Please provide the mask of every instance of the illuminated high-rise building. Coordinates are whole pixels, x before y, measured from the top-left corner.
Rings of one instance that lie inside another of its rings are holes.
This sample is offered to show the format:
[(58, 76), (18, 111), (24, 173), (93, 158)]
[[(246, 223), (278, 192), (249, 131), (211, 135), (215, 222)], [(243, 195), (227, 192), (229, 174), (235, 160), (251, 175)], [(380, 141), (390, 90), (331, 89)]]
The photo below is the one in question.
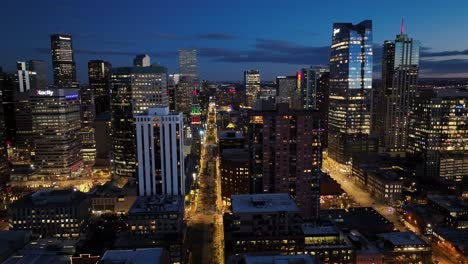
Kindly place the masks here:
[(323, 130), (320, 126), (320, 115), (317, 111), (309, 110), (298, 110), (290, 109), (287, 103), (276, 104), (276, 109), (255, 109), (250, 115), (249, 133), (250, 171), (252, 180), (251, 193), (260, 193), (284, 192), (292, 194), (306, 218), (318, 218), (320, 196), (319, 191), (319, 183), (322, 160), (322, 137)]
[(31, 90), (30, 93), (35, 151), (34, 164), (38, 170), (37, 176), (40, 178), (55, 179), (59, 179), (63, 180), (80, 176), (82, 168), (82, 158), (81, 154), (82, 142), (80, 135), (81, 124), (80, 119), (80, 105), (79, 90), (71, 88), (61, 88), (59, 89), (49, 89)]
[(101, 60), (92, 60), (88, 62), (88, 70), (89, 86), (93, 92), (94, 96), (95, 109), (96, 115), (110, 110), (110, 76), (109, 76), (111, 65), (109, 62)]
[(51, 41), (52, 61), (54, 81), (54, 85), (61, 88), (74, 88), (78, 87), (76, 76), (76, 68), (74, 60), (72, 40), (72, 36), (65, 34), (55, 34), (51, 36)]
[(255, 101), (259, 95), (260, 91), (260, 74), (259, 70), (251, 70), (247, 71), (244, 71), (244, 83), (246, 91), (246, 106), (251, 107), (253, 107)]
[(131, 177), (135, 176), (137, 161), (136, 150), (135, 131), (134, 116), (144, 114), (152, 107), (165, 107), (169, 105), (167, 87), (167, 68), (159, 66), (153, 66), (149, 67), (127, 67), (113, 68), (111, 71), (111, 139), (112, 143), (111, 152), (111, 168), (113, 177)]
[(139, 196), (168, 195), (185, 195), (185, 176), (183, 146), (183, 113), (173, 114), (169, 113), (169, 107), (156, 107), (149, 109), (147, 114), (139, 115), (135, 115), (137, 150)]
[(140, 54), (135, 57), (133, 61), (133, 65), (136, 67), (147, 67), (151, 66), (151, 60), (149, 55), (145, 54)]
[(186, 76), (189, 76), (193, 78), (198, 78), (197, 61), (197, 50), (195, 49), (181, 49), (183, 50), (179, 50), (179, 56), (178, 60), (179, 66), (179, 74)]
[(45, 61), (31, 60), (27, 62), (21, 61), (17, 62), (18, 86), (17, 92), (26, 92), (30, 90), (42, 89), (46, 88), (46, 82)]
[(408, 143), (407, 152), (417, 163), (422, 165), (422, 169), (419, 173), (423, 180), (430, 181), (462, 181), (464, 177), (468, 177), (468, 107), (468, 92), (451, 89), (445, 89), (437, 91), (421, 91), (417, 93), (413, 101), (409, 119), (408, 138)]
[[(2, 104), (2, 92), (0, 88), (0, 185), (2, 185), (8, 182), (9, 178), (9, 170), (7, 153), (6, 144), (5, 126), (4, 119), (4, 114)], [(0, 75), (1, 73), (1, 68), (0, 70)]]
[(330, 82), (328, 130), (328, 156), (340, 163), (348, 163), (352, 161), (353, 154), (368, 151), (371, 120), (371, 101), (373, 54), (372, 47), (372, 21), (366, 20), (356, 25), (349, 23), (335, 23), (333, 27), (333, 31), (330, 62)]
[(323, 138), (323, 146), (326, 147), (328, 146), (328, 119), (329, 97), (329, 86), (330, 72), (328, 67), (312, 67), (302, 69), (302, 80), (300, 85), (301, 103), (303, 109), (316, 110), (320, 111), (321, 117), (322, 126), (324, 129)]
[(396, 37), (395, 41), (385, 41), (383, 46), (382, 79), (383, 88), (379, 108), (380, 109), (376, 109), (379, 113), (375, 121), (378, 128), (379, 143), (385, 152), (402, 155), (406, 152), (410, 107), (416, 90), (419, 67), (419, 42), (407, 36), (403, 31), (403, 25), (402, 23), (401, 32)]
[(80, 133), (82, 137), (82, 148), (81, 150), (84, 163), (91, 166), (95, 164), (96, 156), (96, 150), (95, 129), (94, 122), (96, 117), (95, 110), (95, 104), (93, 90), (90, 86), (84, 86), (80, 86), (81, 115), (81, 129)]

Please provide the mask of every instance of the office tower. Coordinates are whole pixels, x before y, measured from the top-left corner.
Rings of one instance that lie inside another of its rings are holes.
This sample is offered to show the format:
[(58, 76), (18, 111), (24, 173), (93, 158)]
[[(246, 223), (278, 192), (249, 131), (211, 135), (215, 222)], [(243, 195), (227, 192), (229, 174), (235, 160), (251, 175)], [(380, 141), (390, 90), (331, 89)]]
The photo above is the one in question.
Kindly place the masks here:
[(133, 177), (136, 171), (136, 149), (135, 132), (134, 115), (144, 114), (151, 107), (163, 107), (168, 106), (167, 83), (167, 70), (163, 67), (158, 66), (156, 67), (129, 67), (113, 68), (111, 72), (111, 135), (112, 147), (111, 151), (112, 155), (111, 159), (112, 175), (117, 178), (122, 177)]
[(195, 80), (190, 77), (186, 76), (181, 76), (179, 81), (175, 88), (175, 108), (176, 112), (180, 112), (184, 113), (184, 115), (188, 116), (191, 112), (193, 92), (197, 85)]
[(19, 86), (18, 83), (18, 77), (16, 74), (2, 73), (0, 71), (2, 98), (4, 115), (5, 135), (5, 139), (10, 142), (14, 145), (16, 142), (16, 131), (17, 133), (15, 114), (15, 95)]
[(112, 144), (111, 135), (111, 112), (104, 112), (96, 116), (94, 123), (95, 132), (96, 150), (96, 163), (100, 165), (109, 165), (110, 160), (111, 148)]
[(61, 88), (59, 89), (46, 89), (30, 91), (30, 97), (32, 112), (32, 117), (35, 151), (34, 164), (38, 170), (38, 177), (42, 178), (63, 180), (80, 176), (82, 168), (82, 158), (81, 154), (82, 142), (80, 135), (81, 124), (80, 119), (80, 105), (79, 90), (71, 88)]
[(411, 38), (404, 34), (402, 24), (402, 31), (396, 37), (395, 41), (385, 41), (383, 48), (382, 77), (383, 93), (380, 95), (383, 97), (380, 103), (380, 109), (373, 110), (380, 110), (377, 119), (381, 120), (379, 135), (379, 144), (383, 147), (383, 151), (395, 154), (403, 155), (406, 150), (410, 107), (416, 91), (417, 82), (419, 67), (419, 42)]
[(328, 67), (312, 67), (302, 69), (302, 79), (300, 87), (301, 100), (302, 108), (305, 109), (318, 110), (321, 115), (322, 126), (324, 130), (323, 137), (323, 146), (326, 147), (328, 146), (328, 118), (329, 96), (329, 84), (330, 72)]
[(246, 93), (246, 106), (249, 107), (253, 107), (254, 102), (257, 98), (259, 96), (260, 90), (260, 74), (259, 70), (250, 70), (248, 71), (244, 71), (244, 82)]
[(151, 66), (151, 63), (150, 56), (146, 54), (142, 54), (138, 55), (134, 58), (133, 65), (136, 67), (147, 67)]
[(95, 109), (96, 115), (110, 110), (110, 78), (109, 74), (111, 66), (110, 62), (99, 60), (92, 60), (88, 62), (88, 70), (89, 86), (93, 92), (94, 96)]
[(156, 107), (149, 109), (147, 114), (139, 115), (135, 115), (137, 149), (139, 196), (166, 195), (185, 195), (185, 177), (183, 147), (183, 113), (169, 114), (169, 107)]
[(322, 160), (322, 137), (323, 130), (320, 126), (320, 113), (312, 110), (291, 110), (287, 104), (277, 104), (276, 110), (266, 110), (254, 111), (250, 114), (249, 141), (253, 193), (284, 192), (290, 193), (295, 198), (305, 217), (310, 218), (317, 218), (319, 207), (319, 179)]
[(298, 73), (297, 75), (293, 76), (276, 76), (276, 101), (283, 103), (288, 103), (290, 108), (299, 109), (303, 107), (300, 104), (299, 98), (298, 89), (301, 85), (302, 74)]
[(202, 130), (201, 113), (201, 109), (199, 101), (199, 93), (197, 90), (193, 90), (192, 93), (192, 102), (190, 116), (190, 127), (192, 135), (191, 146), (191, 153), (200, 156), (201, 146), (202, 135), (203, 131)]
[(197, 61), (197, 50), (195, 49), (191, 49), (187, 50), (185, 49), (181, 49), (183, 50), (179, 50), (179, 56), (178, 60), (179, 66), (179, 74), (183, 75), (184, 76), (188, 76), (194, 78), (198, 78)]
[(47, 83), (47, 78), (46, 73), (47, 75), (46, 66), (46, 62), (41, 60), (31, 60), (27, 61), (27, 70), (34, 72), (35, 72), (35, 77), (31, 82), (31, 89), (35, 90), (36, 89), (42, 89), (46, 87), (48, 82)]
[(30, 230), (33, 235), (48, 238), (79, 238), (82, 226), (91, 214), (91, 205), (89, 197), (83, 192), (71, 190), (44, 190), (35, 192), (27, 195), (20, 198), (9, 206), (8, 211), (11, 226), (13, 230)]
[(65, 34), (55, 34), (51, 36), (51, 41), (52, 61), (54, 81), (54, 85), (61, 88), (74, 88), (79, 87), (76, 78), (76, 68), (74, 60), (72, 40), (72, 36)]
[(27, 165), (31, 164), (34, 151), (34, 143), (33, 138), (34, 138), (32, 117), (32, 113), (31, 104), (29, 96), (29, 92), (16, 92), (15, 96), (14, 105), (14, 111), (16, 132), (14, 148), (13, 155), (11, 158), (12, 164), (20, 164)]
[(96, 116), (95, 111), (95, 104), (93, 91), (92, 87), (88, 86), (81, 86), (80, 89), (81, 113), (81, 131), (80, 133), (82, 137), (82, 147), (81, 151), (84, 163), (91, 166), (95, 164), (96, 156), (96, 149), (95, 130), (94, 121)]
[(333, 32), (330, 62), (330, 82), (328, 132), (328, 156), (340, 163), (351, 163), (353, 154), (368, 151), (369, 146), (368, 139), (370, 134), (371, 110), (372, 66), (373, 61), (372, 50), (372, 21), (366, 20), (356, 25), (349, 23), (335, 23), (333, 27)]
[[(2, 92), (0, 89), (0, 185), (2, 185), (8, 182), (9, 178), (9, 170), (7, 153), (6, 144), (5, 145), (6, 140), (4, 118), (4, 114), (2, 104)], [(1, 71), (0, 69), (0, 73), (1, 75)]]
[(408, 138), (408, 144), (407, 153), (423, 168), (418, 174), (426, 181), (462, 181), (468, 174), (468, 129), (467, 125), (468, 121), (468, 92), (451, 89), (443, 89), (445, 90), (422, 91), (415, 96), (412, 106), (409, 119)]

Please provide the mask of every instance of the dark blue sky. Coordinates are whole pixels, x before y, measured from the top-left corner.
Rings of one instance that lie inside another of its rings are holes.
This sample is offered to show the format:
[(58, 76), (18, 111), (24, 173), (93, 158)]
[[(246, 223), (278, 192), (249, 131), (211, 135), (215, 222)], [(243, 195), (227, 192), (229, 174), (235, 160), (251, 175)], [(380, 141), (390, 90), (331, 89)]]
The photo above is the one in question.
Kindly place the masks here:
[(138, 53), (149, 53), (153, 61), (167, 66), (171, 73), (177, 71), (177, 49), (195, 47), (199, 49), (199, 71), (202, 78), (210, 80), (241, 80), (243, 69), (260, 68), (263, 80), (272, 80), (275, 75), (294, 74), (299, 68), (309, 65), (324, 64), (328, 62), (333, 22), (358, 22), (365, 19), (373, 20), (375, 52), (375, 76), (380, 78), (380, 45), (387, 39), (393, 39), (399, 31), (400, 21), (404, 16), (406, 33), (421, 41), (423, 47), (422, 52), (421, 72), (423, 77), (468, 77), (468, 2), (460, 0), (393, 1), (344, 1), (340, 0), (322, 1), (303, 0), (289, 1), (264, 0), (236, 1), (216, 0), (181, 0), (177, 1), (159, 0), (140, 1), (72, 0), (28, 0), (24, 1), (2, 1), (0, 21), (3, 30), (0, 45), (0, 65), (7, 70), (14, 69), (16, 60), (42, 59), (50, 63), (50, 34), (56, 32), (73, 34), (79, 81), (87, 82), (86, 63), (92, 59), (106, 59), (116, 66), (131, 66), (133, 56)]

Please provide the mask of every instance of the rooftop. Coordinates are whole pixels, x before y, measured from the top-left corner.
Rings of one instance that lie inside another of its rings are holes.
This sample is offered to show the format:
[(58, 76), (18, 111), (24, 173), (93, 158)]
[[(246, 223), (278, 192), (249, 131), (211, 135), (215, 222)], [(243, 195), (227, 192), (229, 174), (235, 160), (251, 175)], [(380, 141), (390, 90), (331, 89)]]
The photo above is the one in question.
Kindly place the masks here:
[(100, 264), (140, 264), (153, 263), (155, 264), (162, 263), (163, 255), (163, 248), (139, 248), (141, 249), (127, 250), (107, 250), (104, 254), (101, 260)]
[(39, 239), (34, 241), (33, 241), (28, 244), (14, 255), (7, 259), (3, 264), (45, 264), (43, 263), (52, 264), (70, 264), (70, 256), (75, 253), (75, 246), (79, 240), (71, 240), (49, 239)]
[(244, 136), (243, 136), (241, 131), (234, 131), (226, 130), (228, 131), (223, 131), (219, 132), (219, 138), (220, 140), (227, 139), (244, 139)]
[(231, 196), (232, 204), (232, 209), (233, 213), (263, 213), (283, 211), (286, 212), (300, 212), (295, 202), (289, 194), (285, 193), (273, 193), (271, 194), (256, 194), (234, 195)]
[(249, 153), (244, 149), (226, 149), (222, 151), (221, 158), (233, 161), (249, 161)]
[(156, 196), (141, 196), (137, 198), (137, 199), (129, 211), (129, 214), (150, 213), (164, 213), (168, 212), (183, 213), (184, 207), (184, 201), (182, 196), (171, 196), (160, 195)]
[(312, 264), (316, 263), (315, 259), (314, 259), (309, 255), (284, 255), (286, 256), (278, 255), (275, 255), (271, 256), (245, 256), (244, 258), (245, 264)]
[(53, 205), (56, 206), (77, 206), (88, 197), (85, 193), (71, 189), (67, 189), (65, 190), (43, 190), (31, 193), (19, 199), (9, 206), (13, 208), (36, 207), (45, 207)]
[(331, 235), (336, 236), (340, 235), (340, 232), (338, 228), (334, 226), (318, 226), (314, 224), (313, 224), (306, 223), (302, 225), (302, 228), (304, 235), (310, 235), (308, 236), (319, 235)]
[(427, 196), (428, 200), (446, 209), (447, 211), (452, 212), (464, 212), (468, 211), (468, 204), (467, 204), (463, 202), (455, 196), (430, 195)]
[(427, 246), (427, 244), (414, 233), (410, 231), (406, 232), (394, 232), (378, 234), (378, 237), (380, 237), (389, 242), (395, 246)]

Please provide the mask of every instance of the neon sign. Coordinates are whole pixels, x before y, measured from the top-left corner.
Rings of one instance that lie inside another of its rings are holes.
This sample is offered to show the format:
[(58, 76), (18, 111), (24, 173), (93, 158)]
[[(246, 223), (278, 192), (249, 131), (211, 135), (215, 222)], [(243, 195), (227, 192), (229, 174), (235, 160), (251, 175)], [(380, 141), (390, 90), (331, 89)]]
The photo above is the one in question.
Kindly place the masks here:
[(74, 99), (78, 98), (79, 95), (77, 94), (69, 94), (71, 95), (66, 95), (65, 98), (68, 99)]

